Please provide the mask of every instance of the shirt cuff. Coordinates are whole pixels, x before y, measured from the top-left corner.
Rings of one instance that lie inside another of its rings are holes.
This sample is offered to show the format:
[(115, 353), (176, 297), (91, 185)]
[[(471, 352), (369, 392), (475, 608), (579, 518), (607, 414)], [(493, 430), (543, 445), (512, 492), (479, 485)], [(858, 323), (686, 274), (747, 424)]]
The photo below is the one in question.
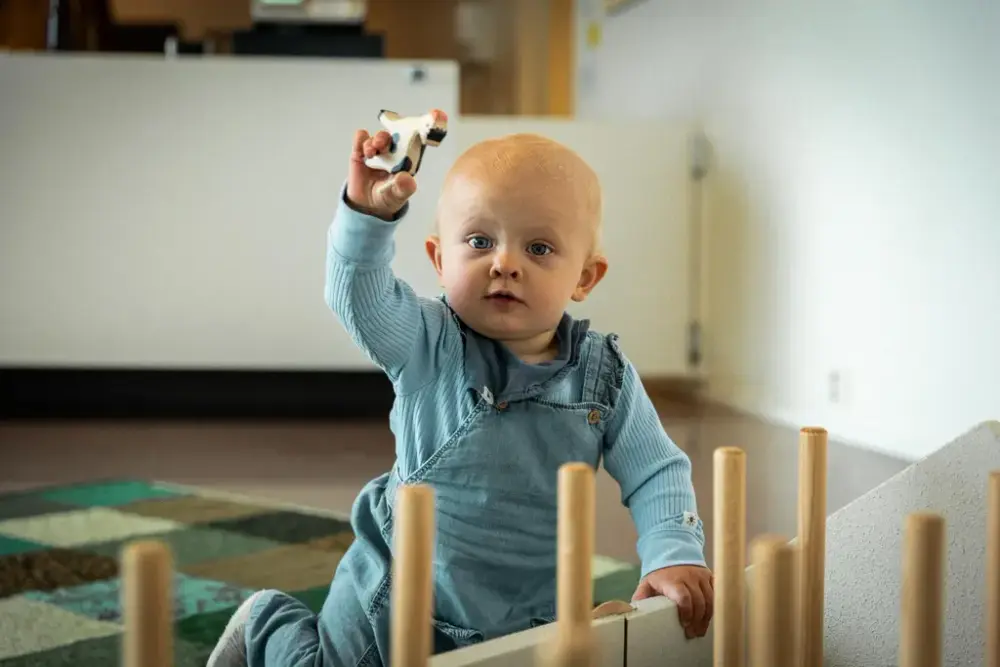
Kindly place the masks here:
[(704, 537), (700, 526), (697, 528), (666, 528), (639, 537), (637, 548), (641, 563), (641, 576), (645, 577), (650, 572), (667, 567), (685, 565), (707, 567), (704, 555)]
[(361, 265), (378, 265), (387, 264), (391, 261), (394, 251), (393, 235), (399, 222), (405, 217), (409, 206), (408, 202), (390, 221), (358, 211), (348, 203), (345, 184), (341, 191), (334, 220), (329, 230), (328, 241), (331, 249), (342, 258), (350, 262)]

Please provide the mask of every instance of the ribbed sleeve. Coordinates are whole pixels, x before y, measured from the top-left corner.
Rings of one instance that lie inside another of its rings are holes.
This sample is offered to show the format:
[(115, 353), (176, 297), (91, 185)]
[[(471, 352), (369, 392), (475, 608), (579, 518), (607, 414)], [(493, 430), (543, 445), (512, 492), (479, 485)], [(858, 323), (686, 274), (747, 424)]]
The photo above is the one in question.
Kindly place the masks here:
[(641, 560), (642, 576), (654, 570), (673, 565), (705, 565), (703, 524), (698, 518), (689, 458), (666, 434), (656, 410), (644, 389), (634, 366), (628, 364), (614, 417), (606, 435), (605, 468), (620, 484), (623, 503), (629, 508), (639, 536), (637, 550)]
[(419, 298), (408, 284), (394, 275), (390, 265), (394, 255), (394, 231), (405, 215), (391, 222), (357, 212), (347, 204), (342, 193), (335, 219), (328, 230), (325, 294), (326, 302), (356, 344), (397, 386), (398, 394), (411, 390), (410, 376), (418, 383), (426, 383), (436, 370), (437, 355), (433, 351), (443, 325), (445, 316), (444, 307), (432, 300)]

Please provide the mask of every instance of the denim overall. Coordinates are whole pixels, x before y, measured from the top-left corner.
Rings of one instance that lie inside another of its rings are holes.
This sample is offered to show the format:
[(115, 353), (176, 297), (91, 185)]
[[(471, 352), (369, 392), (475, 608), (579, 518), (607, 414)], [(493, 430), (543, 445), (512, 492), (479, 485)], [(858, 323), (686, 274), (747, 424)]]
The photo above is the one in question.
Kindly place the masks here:
[(548, 379), (496, 395), (487, 389), (474, 390), (479, 372), (466, 373), (464, 394), (459, 395), (465, 415), (449, 438), (410, 471), (401, 471), (401, 460), (390, 471), (366, 485), (354, 507), (351, 518), (357, 537), (339, 564), (326, 602), (317, 620), (301, 602), (273, 590), (264, 594), (254, 607), (247, 636), (249, 665), (382, 666), (389, 662), (391, 545), (396, 492), (401, 484), (425, 483), (435, 491), (437, 543), (434, 561), (434, 604), (435, 652), (440, 652), (551, 622), (555, 616), (557, 504), (557, 473), (562, 464), (581, 460), (597, 468), (601, 460), (604, 428), (621, 386), (624, 363), (615, 337), (588, 332), (579, 336), (581, 342), (562, 368)]
[(387, 375), (397, 395), (389, 422), (396, 438), (396, 462), (390, 471), (367, 484), (353, 506), (351, 521), (357, 537), (338, 564), (326, 601), (318, 616), (297, 600), (279, 591), (265, 591), (252, 602), (245, 631), (248, 666), (383, 666), (389, 662), (392, 539), (395, 498), (401, 484), (426, 483), (435, 489), (437, 539), (434, 560), (434, 605), (435, 653), (520, 631), (555, 619), (558, 468), (566, 462), (602, 463), (619, 484), (636, 526), (643, 573), (676, 564), (703, 564), (703, 526), (697, 518), (688, 457), (669, 440), (635, 370), (619, 349), (617, 337), (600, 335), (565, 316), (559, 328), (559, 354), (555, 363), (528, 366), (514, 359), (505, 348), (466, 329), (443, 299), (421, 299), (391, 271), (394, 230), (404, 213), (389, 223), (350, 209), (343, 194), (328, 239), (326, 301), (356, 343)]

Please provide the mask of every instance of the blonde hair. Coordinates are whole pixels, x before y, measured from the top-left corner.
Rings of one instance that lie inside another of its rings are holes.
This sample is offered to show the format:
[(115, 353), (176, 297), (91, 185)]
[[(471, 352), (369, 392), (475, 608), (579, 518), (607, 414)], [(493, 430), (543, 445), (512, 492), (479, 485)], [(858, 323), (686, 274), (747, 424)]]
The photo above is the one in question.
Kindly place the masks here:
[[(486, 173), (488, 177), (501, 179), (514, 178), (521, 180), (527, 177), (540, 184), (556, 182), (568, 185), (584, 221), (593, 229), (595, 237), (595, 250), (600, 244), (600, 232), (602, 225), (602, 193), (599, 179), (596, 173), (580, 155), (568, 147), (547, 137), (532, 133), (515, 133), (484, 140), (473, 145), (461, 154), (446, 174), (442, 190), (442, 196), (456, 179), (474, 173)], [(439, 210), (446, 197), (439, 198)]]

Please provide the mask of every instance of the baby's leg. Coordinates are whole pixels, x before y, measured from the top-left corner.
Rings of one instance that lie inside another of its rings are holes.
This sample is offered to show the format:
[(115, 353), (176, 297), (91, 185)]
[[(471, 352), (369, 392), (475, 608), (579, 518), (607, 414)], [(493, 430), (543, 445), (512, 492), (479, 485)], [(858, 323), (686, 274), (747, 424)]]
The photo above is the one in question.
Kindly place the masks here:
[(251, 610), (255, 602), (265, 591), (258, 591), (252, 595), (239, 606), (228, 622), (221, 636), (208, 659), (206, 667), (245, 667), (247, 663), (246, 652), (246, 627), (249, 620)]
[(235, 612), (206, 667), (267, 667), (279, 665), (283, 667), (356, 667), (363, 665), (380, 666), (374, 631), (347, 577), (336, 577), (323, 611), (323, 621), (319, 623), (316, 614), (298, 600), (279, 591), (271, 590), (259, 591)]
[(322, 620), (297, 599), (276, 591), (268, 591), (255, 603), (246, 632), (248, 667), (268, 667), (275, 665), (294, 667), (358, 667), (362, 665), (380, 665), (374, 630), (363, 609), (350, 579), (338, 572), (322, 611)]

